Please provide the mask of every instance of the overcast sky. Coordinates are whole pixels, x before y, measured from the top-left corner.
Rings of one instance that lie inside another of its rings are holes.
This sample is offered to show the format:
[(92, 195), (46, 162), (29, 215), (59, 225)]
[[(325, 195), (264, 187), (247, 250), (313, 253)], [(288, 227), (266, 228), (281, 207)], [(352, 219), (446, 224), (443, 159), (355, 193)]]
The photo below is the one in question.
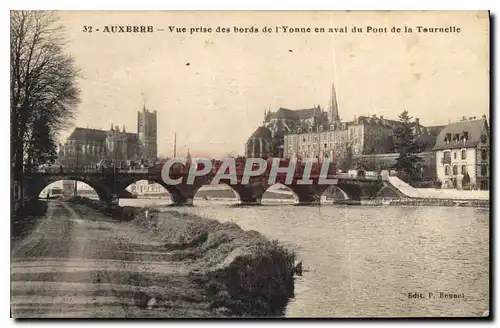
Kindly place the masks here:
[[(424, 125), (441, 125), (465, 116), (480, 116), (489, 112), (489, 20), (486, 12), (143, 12), (59, 12), (69, 40), (68, 51), (84, 74), (80, 83), (82, 99), (75, 122), (75, 126), (108, 129), (112, 123), (133, 132), (137, 131), (137, 111), (141, 109), (145, 100), (147, 108), (158, 111), (158, 139), (159, 155), (172, 156), (174, 132), (177, 131), (178, 155), (184, 155), (189, 146), (192, 156), (224, 156), (228, 154), (242, 154), (247, 137), (261, 124), (265, 108), (309, 108), (317, 104), (328, 107), (332, 83), (335, 83), (341, 119), (350, 120), (355, 116), (376, 114), (395, 119), (405, 108)], [(284, 25), (292, 27), (347, 27), (350, 33), (275, 33), (273, 28)], [(139, 34), (103, 33), (105, 25), (153, 25), (156, 32)], [(438, 34), (416, 33), (416, 26), (441, 27), (455, 26), (461, 29), (460, 33)], [(190, 35), (189, 28), (202, 26), (214, 29), (218, 26), (232, 28), (230, 33), (202, 33)], [(267, 25), (273, 29), (273, 33), (234, 33), (233, 26), (262, 28)], [(366, 26), (388, 27), (388, 33), (366, 33)], [(392, 26), (413, 28), (414, 33), (389, 33)], [(174, 34), (169, 32), (169, 26), (187, 27), (188, 33)], [(352, 26), (364, 28), (364, 33), (351, 33)], [(93, 26), (93, 33), (83, 33), (83, 25)], [(60, 135), (67, 138), (68, 130)]]

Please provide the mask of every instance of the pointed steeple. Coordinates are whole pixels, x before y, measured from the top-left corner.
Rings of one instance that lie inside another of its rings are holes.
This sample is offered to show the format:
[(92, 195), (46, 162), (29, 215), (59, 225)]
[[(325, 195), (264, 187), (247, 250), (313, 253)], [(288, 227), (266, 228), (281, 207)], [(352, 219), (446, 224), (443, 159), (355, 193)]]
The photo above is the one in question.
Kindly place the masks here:
[(187, 160), (190, 161), (191, 161), (191, 157), (190, 150), (188, 147), (187, 154)]
[(125, 125), (123, 125), (122, 132), (125, 133), (126, 132)]
[(113, 122), (112, 124), (111, 122), (110, 131), (113, 131), (114, 130), (113, 126)]
[(330, 105), (330, 114), (332, 122), (336, 121), (340, 121), (340, 118), (338, 108), (337, 98), (334, 84), (332, 82), (332, 87)]

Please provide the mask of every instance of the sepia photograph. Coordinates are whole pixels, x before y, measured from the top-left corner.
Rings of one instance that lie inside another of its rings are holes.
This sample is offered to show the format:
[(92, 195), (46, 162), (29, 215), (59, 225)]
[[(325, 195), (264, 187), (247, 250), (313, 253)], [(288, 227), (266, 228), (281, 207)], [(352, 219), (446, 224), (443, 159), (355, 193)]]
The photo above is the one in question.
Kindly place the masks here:
[(490, 13), (486, 11), (59, 11), (11, 10), (10, 19), (10, 312), (13, 319), (66, 318), (244, 318), (352, 318), (491, 318), (490, 197), (491, 182), (490, 79)]

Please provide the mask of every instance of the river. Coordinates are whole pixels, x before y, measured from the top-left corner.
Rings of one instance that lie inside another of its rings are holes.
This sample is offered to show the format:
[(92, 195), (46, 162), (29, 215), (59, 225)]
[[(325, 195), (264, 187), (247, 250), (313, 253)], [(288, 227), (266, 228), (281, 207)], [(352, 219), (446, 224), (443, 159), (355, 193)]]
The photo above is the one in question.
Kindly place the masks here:
[[(454, 207), (364, 206), (326, 205), (314, 207), (293, 206), (275, 201), (265, 201), (265, 205), (254, 207), (231, 207), (231, 201), (220, 201), (195, 199), (195, 207), (183, 207), (176, 210), (222, 221), (232, 221), (246, 230), (256, 230), (293, 248), (308, 271), (296, 279), (295, 297), (287, 307), (286, 317), (399, 317), (432, 316), (482, 316), (489, 308), (489, 209)], [(167, 200), (151, 199), (122, 199), (121, 205), (139, 206), (169, 204)], [(440, 298), (440, 292), (465, 297), (455, 298)], [(422, 294), (423, 298), (409, 298), (408, 293)]]

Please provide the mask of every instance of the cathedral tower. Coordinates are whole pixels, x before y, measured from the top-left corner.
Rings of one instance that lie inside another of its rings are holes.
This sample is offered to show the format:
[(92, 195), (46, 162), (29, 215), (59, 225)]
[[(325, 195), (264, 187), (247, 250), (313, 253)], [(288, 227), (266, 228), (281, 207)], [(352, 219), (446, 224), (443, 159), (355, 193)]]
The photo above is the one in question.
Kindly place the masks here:
[(138, 126), (137, 128), (139, 140), (139, 157), (152, 162), (157, 158), (157, 111), (149, 112), (144, 105), (142, 111), (138, 111)]

